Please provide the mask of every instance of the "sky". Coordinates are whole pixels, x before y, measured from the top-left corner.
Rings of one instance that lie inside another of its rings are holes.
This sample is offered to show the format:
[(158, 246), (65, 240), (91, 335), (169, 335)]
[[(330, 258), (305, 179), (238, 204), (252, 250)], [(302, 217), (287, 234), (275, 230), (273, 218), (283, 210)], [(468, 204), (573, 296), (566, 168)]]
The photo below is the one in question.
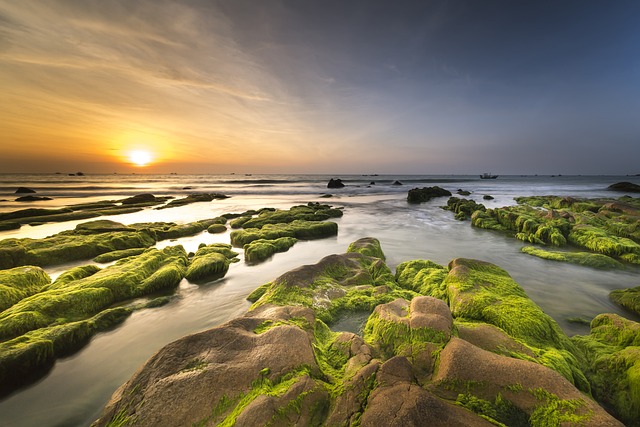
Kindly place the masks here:
[(504, 174), (640, 174), (640, 2), (633, 0), (481, 0), (351, 0), (180, 0), (0, 0), (0, 173), (32, 172), (139, 173), (306, 173), (474, 174), (485, 172)]

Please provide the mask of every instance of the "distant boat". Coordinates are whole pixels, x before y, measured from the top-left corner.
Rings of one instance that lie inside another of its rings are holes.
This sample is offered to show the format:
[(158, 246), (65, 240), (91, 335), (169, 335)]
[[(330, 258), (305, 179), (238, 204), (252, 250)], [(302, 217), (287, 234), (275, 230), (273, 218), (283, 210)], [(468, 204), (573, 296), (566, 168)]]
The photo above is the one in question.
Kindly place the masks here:
[(489, 173), (484, 173), (479, 177), (482, 179), (494, 179), (498, 178), (498, 175), (493, 175)]

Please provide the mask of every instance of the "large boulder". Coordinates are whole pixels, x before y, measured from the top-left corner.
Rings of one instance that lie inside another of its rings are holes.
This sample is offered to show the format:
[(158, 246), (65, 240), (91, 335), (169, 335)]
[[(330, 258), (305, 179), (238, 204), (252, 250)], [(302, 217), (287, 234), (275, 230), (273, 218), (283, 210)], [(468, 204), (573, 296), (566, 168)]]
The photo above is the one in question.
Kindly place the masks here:
[(36, 193), (36, 191), (30, 188), (26, 187), (19, 187), (15, 192), (15, 194), (35, 193)]
[[(328, 404), (327, 391), (318, 387), (317, 379), (320, 375), (320, 369), (314, 355), (312, 327), (315, 318), (312, 310), (300, 307), (281, 307), (265, 306), (213, 329), (185, 337), (166, 346), (155, 355), (118, 390), (107, 405), (103, 415), (94, 425), (103, 427), (116, 417), (125, 418), (140, 426), (170, 425), (174, 426), (215, 425), (232, 416), (244, 421), (241, 425), (266, 425), (270, 419), (278, 420), (279, 413), (276, 409), (285, 408), (297, 398), (301, 398), (305, 413), (297, 422), (282, 422), (287, 425), (304, 425), (314, 419), (311, 408), (315, 408), (321, 414)], [(296, 326), (293, 322), (304, 323), (303, 327)], [(291, 406), (291, 415), (297, 411)]]

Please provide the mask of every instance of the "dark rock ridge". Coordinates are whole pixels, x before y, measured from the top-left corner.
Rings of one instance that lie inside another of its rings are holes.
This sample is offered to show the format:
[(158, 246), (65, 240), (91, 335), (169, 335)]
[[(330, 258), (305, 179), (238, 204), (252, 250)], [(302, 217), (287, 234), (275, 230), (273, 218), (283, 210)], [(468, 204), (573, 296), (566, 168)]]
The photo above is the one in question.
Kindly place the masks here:
[(640, 193), (640, 185), (635, 184), (630, 182), (619, 182), (609, 186), (608, 189), (616, 191), (627, 192)]
[(15, 194), (34, 193), (36, 193), (36, 191), (30, 188), (26, 187), (19, 187), (15, 192)]
[(341, 188), (345, 187), (345, 185), (340, 178), (336, 179), (335, 179), (331, 178), (327, 185), (327, 188)]
[(437, 197), (452, 196), (451, 192), (435, 185), (434, 187), (415, 188), (408, 191), (407, 201), (410, 203), (423, 203)]
[(20, 202), (28, 202), (39, 201), (54, 200), (50, 197), (44, 196), (35, 196), (31, 195), (29, 196), (24, 196), (16, 198), (15, 201)]
[[(379, 241), (369, 238), (354, 242), (345, 254), (325, 257), (318, 264), (302, 266), (256, 289), (249, 298), (256, 302), (245, 315), (210, 330), (182, 338), (164, 347), (115, 392), (96, 425), (180, 425), (411, 426), (573, 425), (592, 426), (623, 426), (590, 397), (592, 377), (588, 381), (582, 370), (586, 365), (585, 353), (571, 341), (551, 318), (542, 312), (504, 270), (492, 264), (466, 259), (455, 259), (446, 267), (424, 260), (400, 263), (394, 276), (384, 262)], [(327, 325), (339, 318), (358, 310), (371, 312), (362, 337), (349, 332), (332, 332)], [(616, 402), (633, 397), (640, 380), (631, 373), (617, 387)], [(606, 378), (615, 367), (596, 363), (598, 376)], [(610, 355), (628, 343), (616, 341)]]

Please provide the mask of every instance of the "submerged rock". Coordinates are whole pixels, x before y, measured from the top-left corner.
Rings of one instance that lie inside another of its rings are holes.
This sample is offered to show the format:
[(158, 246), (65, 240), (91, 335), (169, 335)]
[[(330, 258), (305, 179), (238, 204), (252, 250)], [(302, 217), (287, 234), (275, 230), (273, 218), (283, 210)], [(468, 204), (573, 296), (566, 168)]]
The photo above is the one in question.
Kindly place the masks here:
[[(316, 264), (299, 267), (258, 288), (250, 298), (256, 302), (247, 314), (218, 327), (180, 339), (159, 351), (112, 396), (96, 426), (119, 422), (133, 422), (137, 425), (296, 425), (329, 426), (350, 425), (375, 426), (431, 425), (436, 426), (545, 425), (622, 426), (589, 397), (589, 385), (577, 363), (582, 355), (551, 318), (541, 311), (503, 269), (488, 263), (458, 258), (445, 267), (422, 259), (400, 264), (395, 278), (379, 256), (383, 255), (378, 241), (370, 238), (351, 244), (348, 253), (326, 257)], [(333, 322), (343, 311), (372, 310), (362, 337), (346, 332), (332, 332), (325, 322)]]
[(345, 187), (345, 185), (340, 178), (336, 179), (331, 178), (327, 185), (327, 188), (341, 188)]
[(53, 198), (44, 196), (23, 196), (15, 199), (16, 202), (23, 202), (42, 201), (53, 200)]

